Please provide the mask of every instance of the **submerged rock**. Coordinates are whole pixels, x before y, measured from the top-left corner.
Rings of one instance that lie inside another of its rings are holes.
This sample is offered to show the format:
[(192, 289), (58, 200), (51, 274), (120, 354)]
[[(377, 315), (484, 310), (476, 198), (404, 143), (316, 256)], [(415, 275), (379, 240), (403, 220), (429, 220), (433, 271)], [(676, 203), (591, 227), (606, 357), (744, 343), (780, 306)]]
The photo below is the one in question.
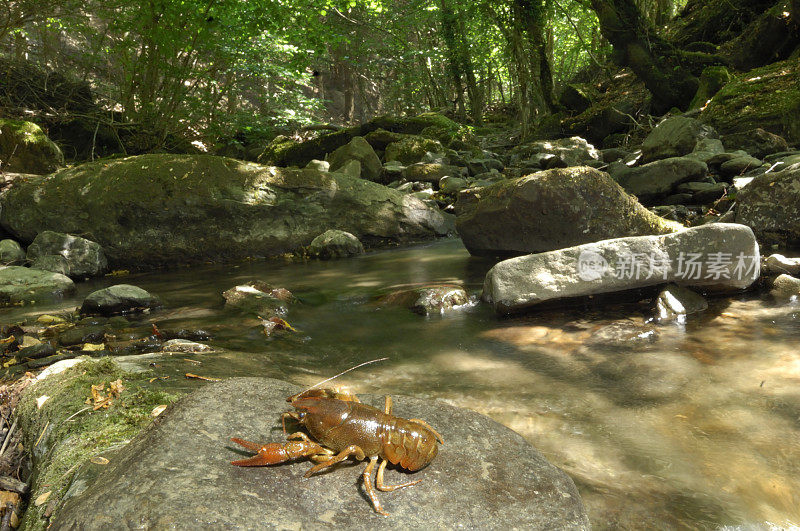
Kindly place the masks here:
[(677, 285), (669, 285), (658, 296), (656, 303), (657, 315), (660, 320), (666, 320), (681, 319), (688, 315), (708, 309), (708, 303), (702, 296), (691, 290)]
[(800, 297), (800, 279), (787, 274), (780, 274), (773, 282), (770, 294), (777, 299), (790, 299)]
[(56, 230), (84, 234), (100, 244), (114, 268), (156, 267), (170, 264), (276, 255), (301, 249), (316, 236), (332, 227), (350, 232), (363, 241), (372, 243), (399, 242), (445, 235), (450, 228), (442, 213), (414, 198), (378, 184), (337, 173), (269, 167), (211, 156), (163, 155), (144, 155), (122, 159), (85, 164), (47, 177), (36, 177), (15, 183), (0, 199), (0, 225), (23, 240), (31, 240), (43, 230)]
[(41, 301), (61, 297), (66, 294), (73, 292), (75, 288), (72, 279), (62, 274), (28, 268), (20, 266), (5, 266), (0, 268), (0, 306)]
[(408, 308), (421, 315), (443, 314), (457, 307), (469, 303), (469, 296), (461, 286), (448, 284), (444, 285), (430, 285), (398, 290), (380, 297), (379, 302), (384, 305), (399, 306)]
[(338, 230), (329, 230), (313, 239), (308, 249), (310, 255), (319, 257), (324, 259), (348, 257), (364, 253), (364, 247), (360, 241), (353, 235), (347, 232)]
[(737, 194), (736, 222), (750, 226), (760, 240), (768, 243), (793, 244), (800, 243), (800, 168), (793, 170), (764, 174), (756, 177)]
[(66, 259), (70, 276), (74, 277), (95, 276), (102, 274), (107, 268), (107, 260), (100, 245), (93, 241), (80, 237), (47, 230), (38, 234), (27, 250), (27, 257), (31, 262), (42, 256), (61, 255)]
[(0, 168), (5, 172), (12, 172), (38, 174), (46, 174), (54, 171), (64, 164), (64, 157), (58, 146), (46, 136), (40, 127), (34, 123), (0, 118)]
[(496, 264), (486, 275), (482, 298), (493, 305), (497, 312), (503, 314), (518, 312), (548, 301), (630, 290), (671, 282), (681, 285), (717, 290), (740, 290), (748, 287), (759, 278), (760, 268), (759, 248), (752, 231), (744, 225), (714, 223), (663, 236), (643, 236), (608, 240), (550, 252), (517, 257)]
[(476, 255), (502, 254), (506, 255), (548, 251), (600, 240), (619, 237), (668, 233), (683, 228), (678, 224), (665, 220), (648, 211), (634, 198), (629, 195), (605, 173), (586, 167), (542, 171), (519, 179), (502, 181), (479, 190), (469, 189), (458, 193), (456, 228), (469, 252)]
[(85, 315), (102, 315), (106, 316), (130, 313), (135, 313), (160, 307), (161, 303), (160, 299), (141, 288), (127, 284), (118, 284), (92, 293), (85, 298), (79, 312)]
[(265, 317), (277, 315), (284, 315), (288, 310), (286, 303), (292, 300), (292, 293), (283, 288), (274, 288), (263, 281), (253, 281), (247, 284), (236, 286), (222, 293), (226, 308), (235, 308), (258, 316)]
[[(295, 526), (299, 528), (376, 529), (486, 528), (523, 529), (589, 529), (589, 521), (572, 479), (549, 463), (522, 437), (482, 415), (441, 402), (394, 396), (394, 414), (426, 420), (441, 433), (445, 441), (431, 465), (411, 475), (387, 469), (387, 483), (394, 484), (422, 478), (421, 484), (378, 496), (390, 517), (378, 516), (362, 492), (360, 474), (365, 464), (344, 465), (305, 480), (301, 477), (313, 464), (305, 460), (266, 467), (234, 467), (229, 461), (243, 458), (242, 449), (230, 441), (231, 436), (259, 442), (284, 441), (280, 431), (280, 414), (288, 408), (284, 398), (301, 389), (281, 381), (258, 378), (235, 378), (201, 388), (166, 410), (159, 419), (113, 456), (94, 481), (84, 481), (81, 488), (74, 489), (52, 521), (53, 528), (108, 528), (130, 521), (143, 528), (197, 529), (202, 528), (273, 528)], [(382, 407), (382, 397), (361, 395), (363, 402)]]

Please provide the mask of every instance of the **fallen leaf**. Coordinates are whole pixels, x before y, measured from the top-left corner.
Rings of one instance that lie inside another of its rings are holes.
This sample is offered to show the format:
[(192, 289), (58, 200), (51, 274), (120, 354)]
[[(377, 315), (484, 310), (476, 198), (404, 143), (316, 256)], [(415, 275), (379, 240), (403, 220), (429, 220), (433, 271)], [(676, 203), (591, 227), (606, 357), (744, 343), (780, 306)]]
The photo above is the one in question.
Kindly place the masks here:
[(186, 378), (197, 379), (207, 381), (221, 381), (221, 379), (217, 378), (212, 378), (201, 376), (194, 374), (190, 373), (186, 373), (185, 376)]
[(37, 507), (42, 505), (46, 502), (50, 495), (51, 495), (52, 491), (48, 491), (40, 495), (35, 499), (34, 504)]
[(20, 502), (20, 497), (18, 493), (9, 491), (0, 491), (0, 508), (4, 509), (7, 503), (10, 503), (17, 506)]
[(200, 364), (202, 364), (202, 362), (200, 361), (186, 358), (182, 359), (187, 362), (188, 362), (199, 365)]
[(61, 317), (47, 314), (43, 314), (37, 318), (37, 322), (45, 324), (49, 324), (64, 323), (65, 319)]
[(297, 332), (297, 330), (291, 326), (288, 322), (281, 318), (272, 316), (267, 320), (274, 323), (281, 329), (285, 329), (290, 331)]
[(33, 346), (40, 344), (41, 344), (41, 341), (29, 335), (26, 335), (23, 339), (22, 343), (20, 345), (21, 349), (22, 348)]
[(4, 362), (3, 363), (3, 368), (7, 368), (11, 366), (16, 364), (18, 362), (16, 358), (12, 358)]
[(109, 388), (108, 395), (110, 397), (118, 398), (122, 392), (125, 388), (123, 384), (121, 379), (117, 379), (119, 380), (114, 381), (109, 384)]
[(15, 336), (12, 335), (0, 340), (0, 345), (7, 345), (12, 343), (16, 340)]
[(11, 515), (10, 521), (9, 523), (12, 528), (17, 529), (20, 525), (20, 521), (18, 516), (17, 511), (13, 511)]
[(151, 415), (154, 417), (156, 417), (163, 413), (164, 411), (167, 407), (167, 405), (158, 405), (152, 410)]
[(105, 276), (111, 276), (116, 277), (129, 275), (131, 271), (127, 270), (115, 270), (111, 272), (106, 274)]
[(37, 409), (41, 409), (41, 408), (44, 404), (50, 397), (46, 395), (43, 395), (37, 398)]
[(95, 456), (90, 459), (91, 463), (99, 465), (105, 465), (109, 464), (110, 461), (106, 458), (101, 456)]
[(82, 351), (100, 351), (105, 349), (105, 345), (101, 343), (100, 344), (86, 343), (82, 346)]

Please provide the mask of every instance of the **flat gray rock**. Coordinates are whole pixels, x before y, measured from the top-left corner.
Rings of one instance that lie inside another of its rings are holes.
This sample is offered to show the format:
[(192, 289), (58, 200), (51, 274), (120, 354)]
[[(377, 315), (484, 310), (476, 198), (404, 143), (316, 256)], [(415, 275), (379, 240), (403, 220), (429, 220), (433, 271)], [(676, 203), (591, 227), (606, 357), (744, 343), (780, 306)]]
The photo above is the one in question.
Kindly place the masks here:
[(503, 314), (520, 312), (547, 301), (638, 289), (672, 282), (682, 286), (689, 286), (718, 291), (740, 290), (748, 287), (760, 277), (760, 251), (752, 230), (746, 226), (727, 223), (713, 223), (662, 236), (646, 236), (612, 239), (544, 253), (522, 256), (499, 262), (486, 274), (482, 298), (493, 305), (497, 312)]
[[(284, 398), (299, 391), (299, 387), (277, 380), (257, 378), (234, 378), (202, 388), (173, 405), (119, 453), (83, 493), (68, 499), (51, 524), (53, 529), (380, 529), (589, 529), (588, 519), (572, 479), (551, 464), (519, 435), (481, 415), (434, 400), (394, 397), (396, 415), (423, 418), (440, 431), (445, 441), (430, 466), (411, 475), (387, 469), (387, 483), (393, 484), (421, 478), (421, 484), (390, 493), (377, 493), (389, 517), (377, 515), (363, 492), (360, 475), (365, 463), (345, 463), (330, 471), (305, 480), (302, 476), (312, 465), (305, 460), (267, 467), (234, 467), (229, 461), (245, 456), (229, 438), (233, 436), (259, 442), (283, 441), (279, 417), (289, 407)], [(381, 407), (383, 397), (363, 395), (361, 400)]]
[(152, 295), (144, 289), (128, 284), (118, 284), (93, 292), (85, 298), (79, 313), (86, 315), (113, 315), (138, 312), (148, 309), (156, 308), (161, 306), (161, 302), (158, 297)]

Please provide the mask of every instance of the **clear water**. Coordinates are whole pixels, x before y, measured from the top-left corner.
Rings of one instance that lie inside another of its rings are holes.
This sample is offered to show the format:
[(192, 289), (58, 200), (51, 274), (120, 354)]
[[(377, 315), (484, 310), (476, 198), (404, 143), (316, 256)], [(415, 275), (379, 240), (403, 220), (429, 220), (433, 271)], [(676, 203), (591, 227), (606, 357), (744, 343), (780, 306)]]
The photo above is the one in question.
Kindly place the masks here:
[[(89, 291), (117, 282), (134, 283), (162, 297), (168, 308), (145, 318), (163, 328), (203, 328), (214, 334), (213, 345), (224, 349), (222, 353), (136, 357), (154, 365), (153, 371), (171, 378), (153, 384), (187, 391), (204, 383), (182, 377), (186, 371), (210, 377), (253, 375), (276, 377), (308, 385), (364, 361), (389, 355), (389, 360), (340, 377), (338, 384), (357, 391), (442, 398), (452, 404), (476, 410), (517, 431), (576, 480), (595, 528), (713, 529), (727, 525), (788, 526), (800, 524), (800, 307), (794, 303), (779, 305), (758, 297), (712, 301), (712, 308), (686, 325), (647, 326), (648, 304), (622, 304), (600, 309), (550, 310), (511, 319), (498, 319), (486, 305), (473, 305), (445, 316), (421, 317), (404, 308), (384, 307), (374, 297), (396, 287), (427, 282), (458, 282), (477, 295), (490, 262), (470, 257), (458, 240), (447, 240), (410, 248), (376, 252), (353, 259), (299, 264), (249, 263), (236, 266), (215, 266), (103, 279), (80, 285), (75, 297), (55, 305), (1, 310), (0, 319), (5, 322), (76, 306)], [(301, 300), (285, 317), (299, 332), (264, 337), (255, 321), (224, 311), (220, 292), (255, 278), (289, 289)]]

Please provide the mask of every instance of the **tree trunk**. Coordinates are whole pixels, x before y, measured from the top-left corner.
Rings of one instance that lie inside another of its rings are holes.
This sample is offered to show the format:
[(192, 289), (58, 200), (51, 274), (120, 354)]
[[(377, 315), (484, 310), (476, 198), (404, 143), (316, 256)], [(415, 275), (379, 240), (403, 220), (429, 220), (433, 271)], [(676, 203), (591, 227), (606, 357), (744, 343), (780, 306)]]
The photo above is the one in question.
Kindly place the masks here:
[(512, 9), (514, 21), (513, 32), (518, 34), (522, 42), (522, 50), (518, 50), (518, 60), (521, 60), (520, 84), (523, 136), (529, 135), (533, 130), (536, 124), (536, 117), (550, 112), (554, 106), (553, 85), (552, 71), (547, 51), (547, 43), (545, 36), (546, 15), (543, 0), (513, 0)]
[(644, 83), (653, 96), (653, 107), (655, 112), (661, 113), (675, 107), (685, 110), (696, 92), (699, 81), (681, 65), (677, 52), (671, 45), (656, 35), (654, 27), (645, 20), (633, 0), (590, 0), (598, 17), (603, 35), (614, 47), (618, 62), (625, 66), (629, 66)]
[(454, 103), (456, 115), (463, 118), (466, 115), (463, 94), (464, 91), (462, 83), (462, 62), (459, 58), (459, 53), (457, 39), (457, 22), (455, 13), (448, 0), (440, 0), (442, 34), (446, 45), (448, 62), (451, 79), (455, 93), (455, 99)]

